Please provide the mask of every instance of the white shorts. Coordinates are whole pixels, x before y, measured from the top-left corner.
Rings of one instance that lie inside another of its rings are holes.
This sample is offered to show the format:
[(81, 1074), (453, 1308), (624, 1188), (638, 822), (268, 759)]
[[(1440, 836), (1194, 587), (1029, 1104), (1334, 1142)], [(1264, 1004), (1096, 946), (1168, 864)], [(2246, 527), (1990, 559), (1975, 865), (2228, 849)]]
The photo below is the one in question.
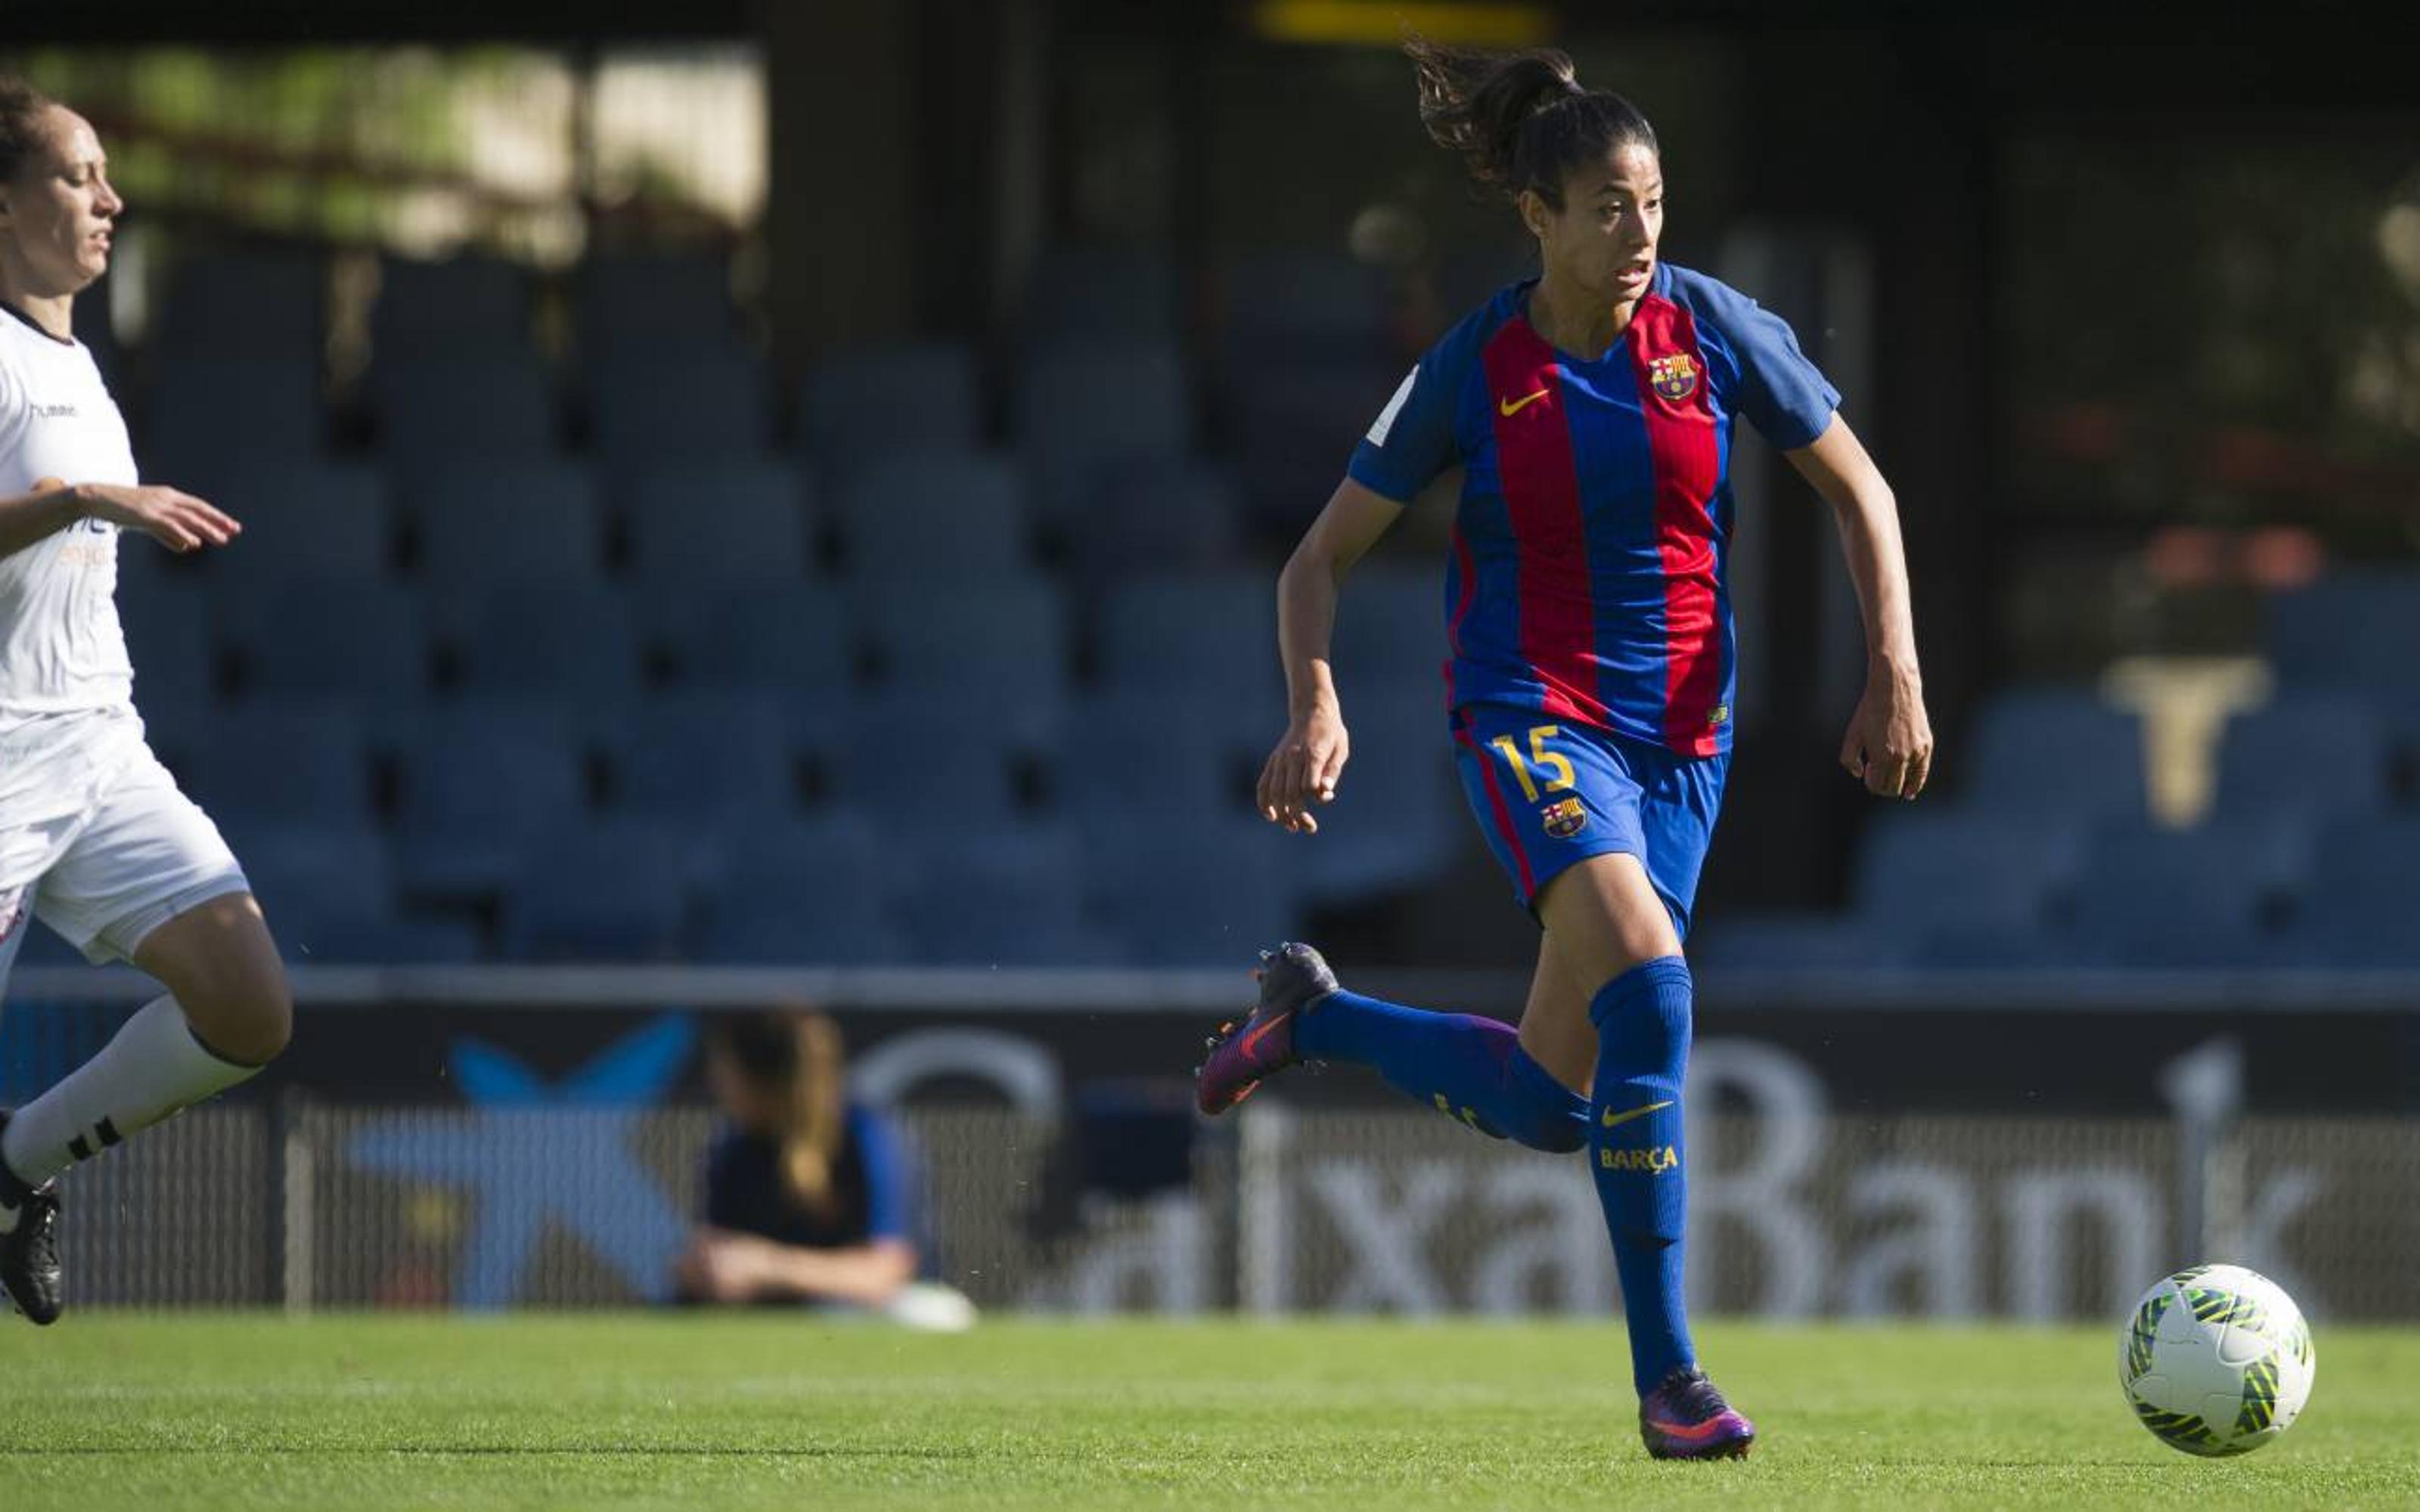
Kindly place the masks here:
[(147, 748), (136, 753), (91, 810), (39, 825), (71, 834), (51, 865), (34, 883), (0, 891), (0, 989), (4, 984), (32, 917), (38, 918), (97, 964), (132, 957), (144, 939), (160, 925), (218, 896), (251, 890), (240, 866), (208, 814), (177, 788), (173, 778)]

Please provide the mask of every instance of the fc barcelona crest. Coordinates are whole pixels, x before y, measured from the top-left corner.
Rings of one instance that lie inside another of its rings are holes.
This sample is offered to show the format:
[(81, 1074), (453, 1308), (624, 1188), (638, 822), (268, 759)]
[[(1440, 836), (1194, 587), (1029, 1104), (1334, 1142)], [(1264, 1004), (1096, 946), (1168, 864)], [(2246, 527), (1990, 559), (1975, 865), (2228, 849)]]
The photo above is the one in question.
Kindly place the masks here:
[(1675, 353), (1652, 360), (1650, 366), (1650, 382), (1655, 393), (1668, 401), (1677, 404), (1693, 395), (1699, 381), (1699, 370), (1692, 356), (1686, 353)]
[(1568, 839), (1579, 833), (1586, 825), (1588, 817), (1584, 804), (1575, 796), (1556, 801), (1542, 811), (1543, 827), (1547, 835), (1556, 839)]

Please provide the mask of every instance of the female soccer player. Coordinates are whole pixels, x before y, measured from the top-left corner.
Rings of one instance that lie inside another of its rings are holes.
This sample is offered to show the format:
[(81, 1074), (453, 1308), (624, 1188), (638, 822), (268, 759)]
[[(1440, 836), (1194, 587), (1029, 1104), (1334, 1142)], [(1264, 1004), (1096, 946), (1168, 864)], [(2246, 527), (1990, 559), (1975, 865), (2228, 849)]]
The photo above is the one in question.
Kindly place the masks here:
[(707, 1034), (706, 1075), (718, 1106), (733, 1126), (708, 1155), (704, 1221), (675, 1268), (675, 1291), (686, 1302), (840, 1304), (928, 1326), (962, 1326), (972, 1315), (963, 1297), (946, 1288), (915, 1286), (919, 1257), (914, 1238), (914, 1178), (904, 1144), (880, 1116), (847, 1098), (838, 1027), (819, 1013), (776, 1012), (717, 1018)]
[(1539, 246), (1543, 275), (1504, 289), (1427, 351), (1379, 415), (1280, 579), (1280, 631), (1292, 717), (1259, 782), (1261, 812), (1295, 832), (1316, 833), (1315, 805), (1331, 799), (1350, 751), (1327, 657), (1342, 579), (1430, 479), (1456, 464), (1466, 470), (1446, 585), (1449, 717), (1465, 787), (1489, 841), (1544, 934), (1521, 1026), (1404, 1008), (1342, 990), (1315, 949), (1292, 942), (1264, 955), (1257, 1008), (1213, 1042), (1197, 1088), (1205, 1113), (1234, 1106), (1269, 1074), (1307, 1057), (1366, 1063), (1406, 1094), (1493, 1135), (1558, 1153), (1588, 1149), (1621, 1279), (1645, 1445), (1658, 1458), (1742, 1455), (1755, 1433), (1698, 1366), (1683, 1314), (1683, 1081), (1693, 990), (1680, 945), (1726, 777), (1732, 729), (1733, 645), (1723, 564), (1734, 511), (1728, 483), (1736, 420), (1751, 422), (1832, 504), (1867, 621), (1870, 675), (1839, 759), (1873, 794), (1912, 800), (1924, 787), (1931, 755), (1892, 495), (1785, 324), (1719, 281), (1658, 260), (1665, 198), (1656, 137), (1645, 117), (1617, 94), (1582, 89), (1561, 53), (1473, 54), (1413, 42), (1421, 116), (1435, 141), (1462, 154), (1478, 181), (1506, 193)]
[(113, 221), (123, 210), (91, 125), (20, 81), (0, 76), (0, 989), (34, 915), (98, 961), (126, 958), (166, 986), (89, 1061), (14, 1114), (0, 1113), (0, 1288), (35, 1323), (54, 1322), (64, 1304), (54, 1180), (70, 1166), (257, 1072), (288, 1041), (291, 1004), (281, 961), (241, 872), (217, 830), (150, 753), (131, 699), (132, 674), (114, 601), (118, 532), (131, 528), (179, 552), (228, 544), (240, 526), (210, 504), (169, 486), (140, 484), (122, 419), (87, 350), (71, 337), (72, 299), (106, 270)]

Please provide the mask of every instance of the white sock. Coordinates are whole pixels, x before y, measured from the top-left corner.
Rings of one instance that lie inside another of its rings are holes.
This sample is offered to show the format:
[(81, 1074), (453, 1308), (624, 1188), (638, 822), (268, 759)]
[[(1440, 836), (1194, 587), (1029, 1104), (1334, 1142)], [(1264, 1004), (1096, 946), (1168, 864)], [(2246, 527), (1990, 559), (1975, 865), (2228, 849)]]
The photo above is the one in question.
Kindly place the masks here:
[(34, 1186), (188, 1106), (253, 1077), (262, 1068), (225, 1061), (204, 1047), (192, 1032), (175, 998), (163, 995), (139, 1011), (97, 1055), (33, 1102), (13, 1113), (0, 1137), (0, 1159), (20, 1180)]

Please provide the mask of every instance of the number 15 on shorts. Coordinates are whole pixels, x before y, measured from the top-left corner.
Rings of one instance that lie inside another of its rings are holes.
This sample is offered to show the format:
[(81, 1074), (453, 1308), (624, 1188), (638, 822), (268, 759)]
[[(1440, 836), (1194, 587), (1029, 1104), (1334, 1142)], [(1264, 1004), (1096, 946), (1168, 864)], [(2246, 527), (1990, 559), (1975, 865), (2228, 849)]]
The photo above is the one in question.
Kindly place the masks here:
[[(1560, 733), (1559, 726), (1548, 724), (1528, 730), (1528, 749), (1527, 762), (1512, 735), (1496, 736), (1489, 744), (1504, 757), (1528, 801), (1536, 802), (1543, 793), (1568, 791), (1576, 787), (1576, 776), (1568, 757), (1546, 748), (1545, 741)], [(1532, 777), (1531, 768), (1551, 776), (1542, 788)]]

